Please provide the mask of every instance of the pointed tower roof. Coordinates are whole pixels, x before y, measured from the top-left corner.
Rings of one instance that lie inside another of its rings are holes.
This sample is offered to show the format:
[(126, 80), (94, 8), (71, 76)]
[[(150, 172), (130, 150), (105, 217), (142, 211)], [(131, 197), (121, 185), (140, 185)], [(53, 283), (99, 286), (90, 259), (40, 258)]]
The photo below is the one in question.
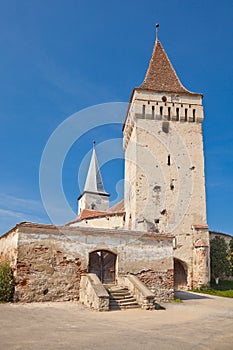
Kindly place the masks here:
[(95, 142), (93, 142), (93, 148), (92, 155), (89, 167), (85, 184), (84, 188), (84, 192), (104, 193), (106, 193), (104, 189), (103, 183), (97, 158), (96, 153), (95, 146)]
[[(178, 77), (164, 49), (161, 43), (158, 38), (158, 30), (156, 30), (156, 39), (151, 59), (143, 82), (138, 89), (149, 90), (160, 92), (180, 93), (185, 94), (196, 94), (189, 91), (183, 86)], [(156, 29), (158, 29), (158, 25), (156, 25)]]

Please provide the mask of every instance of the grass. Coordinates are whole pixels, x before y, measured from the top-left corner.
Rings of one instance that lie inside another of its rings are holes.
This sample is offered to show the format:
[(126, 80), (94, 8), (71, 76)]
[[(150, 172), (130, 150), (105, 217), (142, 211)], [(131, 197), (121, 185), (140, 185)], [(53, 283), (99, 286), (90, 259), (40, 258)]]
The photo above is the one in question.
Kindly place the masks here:
[(222, 281), (220, 280), (218, 285), (215, 284), (215, 281), (211, 281), (210, 287), (202, 287), (197, 289), (193, 289), (192, 291), (202, 293), (207, 294), (224, 297), (233, 298), (233, 281)]
[(176, 303), (182, 303), (182, 300), (179, 298), (175, 297), (174, 299), (171, 299), (167, 302)]

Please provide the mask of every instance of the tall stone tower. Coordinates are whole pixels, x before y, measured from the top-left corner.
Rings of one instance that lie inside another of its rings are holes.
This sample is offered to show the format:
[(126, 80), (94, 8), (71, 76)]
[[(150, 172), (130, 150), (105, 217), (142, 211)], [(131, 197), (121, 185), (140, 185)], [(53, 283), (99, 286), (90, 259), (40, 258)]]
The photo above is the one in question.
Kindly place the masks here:
[(83, 193), (79, 196), (78, 201), (78, 212), (79, 214), (85, 209), (100, 211), (107, 211), (109, 208), (109, 199), (110, 195), (105, 192), (102, 179), (98, 162), (96, 154), (95, 145), (94, 141), (91, 159), (89, 167), (85, 184)]
[(187, 288), (208, 284), (209, 279), (209, 240), (208, 227), (206, 223), (206, 204), (202, 129), (203, 115), (202, 94), (189, 92), (181, 83), (159, 39), (157, 34), (152, 56), (143, 82), (140, 87), (133, 90), (123, 130), (124, 134), (125, 168), (125, 197), (126, 225), (129, 229), (174, 234), (174, 254), (175, 286)]

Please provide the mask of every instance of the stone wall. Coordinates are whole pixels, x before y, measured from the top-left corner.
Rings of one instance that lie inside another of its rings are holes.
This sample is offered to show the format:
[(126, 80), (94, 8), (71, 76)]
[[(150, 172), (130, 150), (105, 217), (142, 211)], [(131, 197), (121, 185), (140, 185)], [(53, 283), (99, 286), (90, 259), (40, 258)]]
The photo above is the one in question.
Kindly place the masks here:
[(219, 232), (214, 231), (210, 231), (209, 234), (210, 240), (211, 240), (218, 236), (218, 237), (222, 237), (225, 240), (228, 245), (233, 237), (232, 235), (227, 234)]
[[(158, 300), (172, 298), (172, 281), (171, 272), (173, 268), (173, 250), (172, 237), (167, 235), (159, 235), (155, 233), (146, 233), (131, 231), (86, 228), (56, 227), (49, 225), (43, 225), (28, 223), (18, 225), (17, 261), (15, 275), (16, 286), (15, 291), (15, 300), (23, 302), (42, 301), (54, 301), (77, 300), (79, 296), (81, 274), (88, 272), (89, 254), (94, 251), (107, 250), (117, 255), (116, 270), (116, 276), (131, 273), (139, 277), (154, 292)], [(11, 250), (12, 240), (9, 235), (9, 250)]]
[(68, 225), (71, 227), (91, 227), (95, 228), (114, 229), (124, 229), (124, 223), (125, 225), (124, 217), (124, 213), (116, 215), (108, 215), (108, 213), (106, 213), (106, 215), (101, 217), (93, 218), (87, 218), (77, 222), (71, 223)]
[(8, 262), (14, 270), (16, 269), (17, 261), (17, 256), (18, 252), (17, 248), (18, 244), (18, 233), (17, 226), (13, 228), (13, 229), (2, 236), (1, 235), (0, 244), (0, 263), (3, 262)]
[(174, 270), (172, 269), (165, 271), (160, 271), (154, 270), (148, 269), (150, 270), (144, 270), (137, 274), (137, 277), (153, 292), (156, 296), (155, 300), (159, 302), (161, 301), (168, 300), (174, 298)]
[(60, 242), (52, 239), (42, 239), (38, 238), (33, 235), (21, 234), (19, 239), (17, 269), (15, 292), (15, 301), (27, 302), (38, 301), (58, 301), (77, 300), (78, 298), (81, 274), (87, 271), (82, 265), (82, 261), (79, 254), (72, 254), (72, 252), (67, 250)]

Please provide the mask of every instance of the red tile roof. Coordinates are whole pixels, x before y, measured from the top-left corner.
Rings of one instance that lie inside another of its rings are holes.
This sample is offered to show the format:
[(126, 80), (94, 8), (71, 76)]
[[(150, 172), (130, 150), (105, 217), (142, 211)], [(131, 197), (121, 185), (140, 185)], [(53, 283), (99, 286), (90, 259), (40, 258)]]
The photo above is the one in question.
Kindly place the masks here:
[(76, 219), (66, 224), (67, 225), (77, 222), (87, 219), (92, 219), (96, 218), (107, 217), (117, 215), (122, 215), (125, 213), (124, 206), (124, 200), (122, 200), (107, 211), (100, 211), (85, 209), (81, 211), (81, 212)]
[(194, 94), (186, 89), (181, 83), (167, 55), (162, 45), (159, 40), (156, 40), (152, 55), (147, 72), (145, 78), (143, 82), (139, 88), (140, 89), (152, 90), (158, 92), (165, 92), (189, 94)]
[(124, 204), (124, 200), (121, 200), (121, 201), (117, 203), (112, 207), (107, 211), (109, 212), (123, 212), (125, 211)]
[(98, 211), (86, 209), (82, 210), (80, 214), (78, 216), (78, 220), (89, 219), (87, 218), (92, 218), (100, 216), (106, 215), (106, 212), (104, 211)]

